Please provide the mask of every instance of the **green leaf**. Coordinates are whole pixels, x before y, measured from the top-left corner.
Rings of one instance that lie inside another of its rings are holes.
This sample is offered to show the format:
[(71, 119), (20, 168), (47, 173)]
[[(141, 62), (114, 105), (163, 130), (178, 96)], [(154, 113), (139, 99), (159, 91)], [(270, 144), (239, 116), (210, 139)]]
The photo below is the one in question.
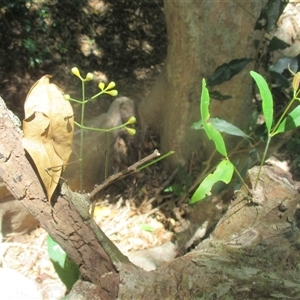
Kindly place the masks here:
[[(239, 136), (245, 138), (250, 138), (250, 136), (245, 133), (237, 127), (230, 123), (222, 119), (218, 118), (210, 118), (209, 120), (212, 125), (216, 130), (232, 135)], [(193, 123), (191, 127), (191, 129), (200, 130), (198, 129), (203, 129), (203, 125), (202, 120), (200, 120), (198, 121)]]
[(256, 83), (259, 89), (262, 100), (262, 108), (265, 120), (265, 122), (268, 132), (269, 135), (270, 133), (273, 121), (273, 98), (267, 83), (263, 77), (259, 74), (253, 71), (250, 71), (251, 76), (252, 76)]
[(80, 272), (78, 266), (71, 260), (60, 246), (59, 246), (49, 235), (47, 239), (48, 249), (48, 254), (56, 272), (60, 278), (62, 282), (66, 285), (67, 289), (70, 290), (74, 284), (79, 278), (80, 276)]
[(274, 82), (277, 88), (279, 88), (281, 90), (288, 88), (290, 88), (291, 84), (287, 78), (283, 75), (279, 73), (271, 71), (269, 71), (270, 75), (271, 75)]
[(224, 82), (229, 80), (234, 76), (244, 69), (244, 68), (249, 62), (253, 60), (252, 58), (243, 58), (241, 59), (235, 59), (229, 62), (230, 63), (225, 63), (220, 66), (218, 66), (212, 75), (208, 78), (207, 83), (208, 86), (213, 86), (218, 85)]
[(214, 141), (217, 151), (224, 156), (227, 157), (227, 152), (225, 144), (222, 136), (219, 131), (216, 130), (210, 122), (209, 105), (210, 102), (208, 88), (207, 90), (205, 79), (203, 79), (202, 82), (202, 90), (200, 107), (200, 111), (201, 117), (203, 121), (203, 127), (209, 139)]
[(245, 138), (250, 138), (250, 137), (237, 127), (230, 123), (222, 119), (216, 118), (210, 118), (210, 122), (213, 126), (216, 129), (221, 132), (223, 132), (231, 135), (238, 136)]
[(288, 67), (295, 73), (297, 72), (298, 68), (298, 59), (295, 57), (285, 57), (278, 59), (274, 64), (269, 67), (269, 71), (275, 72), (281, 74), (285, 71), (284, 70), (288, 69)]
[(222, 181), (227, 184), (231, 181), (234, 170), (234, 167), (232, 163), (228, 160), (222, 160), (219, 164), (214, 172), (214, 173), (209, 174), (202, 182), (193, 195), (190, 201), (191, 204), (195, 203), (204, 199), (206, 196), (211, 194), (211, 190), (213, 186), (216, 182)]
[(51, 260), (52, 261), (56, 262), (59, 266), (63, 268), (65, 263), (65, 260), (67, 255), (63, 249), (49, 236), (48, 235), (47, 241), (48, 249), (48, 253)]
[(275, 135), (279, 133), (285, 132), (289, 130), (295, 129), (296, 127), (300, 126), (300, 106), (297, 106), (292, 112), (288, 114), (288, 115), (281, 123), (273, 135)]
[(200, 130), (198, 129), (203, 129), (203, 127), (202, 120), (200, 120), (198, 121), (193, 123), (191, 127), (191, 129)]
[(271, 40), (269, 46), (268, 45), (268, 50), (269, 52), (278, 50), (282, 50), (287, 48), (291, 46), (291, 45), (278, 38), (275, 35)]
[(271, 31), (276, 25), (277, 27), (277, 22), (285, 7), (288, 3), (281, 0), (271, 0), (265, 5), (261, 11), (259, 18), (258, 18), (255, 26), (255, 30), (262, 30)]
[(152, 232), (154, 229), (154, 227), (150, 225), (146, 224), (140, 224), (140, 228), (145, 231), (150, 232)]
[(177, 185), (176, 183), (172, 185), (167, 187), (168, 188), (164, 189), (164, 192), (171, 192), (176, 196), (180, 196), (184, 194), (184, 191), (182, 186), (178, 184)]
[(224, 95), (217, 91), (211, 91), (210, 93), (210, 97), (215, 100), (222, 101), (224, 101), (232, 98), (232, 96), (228, 95)]
[(278, 60), (272, 65), (269, 67), (269, 71), (272, 78), (275, 82), (276, 86), (281, 89), (290, 88), (291, 84), (287, 78), (286, 76), (282, 75), (284, 71), (288, 69), (289, 68), (295, 73), (297, 72), (298, 68), (298, 59), (295, 57), (283, 57)]

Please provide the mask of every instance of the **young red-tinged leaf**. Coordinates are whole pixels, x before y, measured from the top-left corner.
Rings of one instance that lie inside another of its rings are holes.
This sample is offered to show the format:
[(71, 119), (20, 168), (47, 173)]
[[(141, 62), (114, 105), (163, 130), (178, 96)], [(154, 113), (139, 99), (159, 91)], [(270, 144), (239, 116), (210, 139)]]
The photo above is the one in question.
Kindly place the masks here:
[(232, 163), (228, 160), (222, 160), (217, 167), (215, 171), (207, 176), (201, 183), (193, 195), (190, 201), (191, 204), (195, 203), (202, 200), (207, 196), (211, 195), (211, 190), (215, 183), (219, 181), (222, 181), (227, 184), (231, 181), (234, 170), (234, 167)]

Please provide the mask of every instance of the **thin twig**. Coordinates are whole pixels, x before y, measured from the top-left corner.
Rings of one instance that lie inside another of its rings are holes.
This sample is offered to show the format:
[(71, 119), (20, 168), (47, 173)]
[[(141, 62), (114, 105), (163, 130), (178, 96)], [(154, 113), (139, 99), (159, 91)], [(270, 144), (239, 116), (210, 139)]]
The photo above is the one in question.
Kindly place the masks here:
[(147, 162), (151, 160), (156, 157), (160, 156), (160, 154), (158, 150), (156, 148), (153, 153), (143, 158), (137, 162), (130, 166), (126, 169), (116, 174), (112, 175), (106, 179), (103, 183), (95, 187), (93, 191), (90, 194), (90, 198), (92, 199), (96, 194), (109, 185), (113, 182), (122, 178), (128, 175), (137, 171), (138, 167)]

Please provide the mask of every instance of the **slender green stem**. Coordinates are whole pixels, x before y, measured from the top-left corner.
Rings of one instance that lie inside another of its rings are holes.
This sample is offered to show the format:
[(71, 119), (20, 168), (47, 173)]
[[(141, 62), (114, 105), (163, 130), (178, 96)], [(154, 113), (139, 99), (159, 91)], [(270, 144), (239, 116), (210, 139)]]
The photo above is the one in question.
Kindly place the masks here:
[[(105, 91), (101, 91), (101, 92), (97, 94), (86, 100), (85, 99), (81, 100), (78, 100), (73, 98), (69, 98), (69, 101), (72, 101), (80, 104), (84, 104), (89, 102), (93, 100), (99, 96), (105, 93)], [(82, 83), (83, 85), (85, 81), (82, 81)]]
[(106, 134), (106, 142), (105, 159), (105, 179), (107, 179), (108, 175), (109, 163), (110, 147), (110, 142), (111, 134), (112, 133), (108, 132)]
[(106, 129), (100, 128), (96, 128), (85, 126), (82, 125), (77, 122), (74, 121), (75, 124), (80, 128), (84, 130), (91, 130), (103, 132), (110, 132), (114, 130), (120, 129), (124, 127), (126, 123), (112, 128)]
[(86, 100), (86, 102), (92, 101), (93, 100), (104, 93), (105, 93), (105, 90), (102, 91), (97, 94)]
[(245, 187), (250, 194), (250, 191), (247, 185), (246, 185), (244, 180), (240, 173), (234, 165), (235, 164), (231, 164), (234, 166), (234, 170), (237, 175), (241, 181), (242, 183)]
[(81, 104), (82, 106), (83, 103), (87, 103), (89, 101), (86, 100), (84, 101), (71, 98), (68, 100), (74, 102)]
[(294, 102), (296, 98), (294, 97), (287, 106), (281, 116), (276, 124), (273, 129), (270, 135), (273, 136), (279, 126), (284, 118), (288, 112), (290, 108)]
[(287, 106), (276, 124), (270, 133), (268, 133), (268, 137), (267, 142), (263, 155), (260, 165), (254, 188), (256, 188), (261, 171), (263, 165), (265, 161), (266, 157), (270, 142), (273, 136), (275, 135), (276, 131), (280, 125), (290, 109), (295, 100), (299, 100), (298, 101), (300, 100), (297, 98), (300, 92), (300, 90), (294, 92), (294, 96), (293, 97)]
[(294, 95), (292, 99), (288, 105), (287, 106), (280, 118), (274, 127), (271, 133), (271, 136), (273, 136), (276, 131), (284, 118), (288, 112), (295, 100), (299, 101), (300, 99), (299, 100), (298, 96), (300, 92), (300, 90), (298, 90), (294, 92)]
[(81, 114), (81, 120), (80, 125), (81, 123), (80, 130), (80, 158), (79, 156), (80, 164), (80, 186), (81, 192), (83, 189), (83, 166), (84, 168), (83, 161), (83, 152), (84, 134), (84, 127), (83, 129), (85, 110), (85, 83), (82, 79), (82, 95)]
[(256, 188), (258, 181), (261, 171), (263, 165), (265, 161), (266, 156), (269, 146), (271, 139), (272, 138), (271, 135), (268, 135), (268, 139), (267, 142), (263, 155), (260, 165), (257, 177), (255, 183), (254, 188)]
[(145, 165), (138, 168), (137, 170), (140, 171), (143, 169), (144, 169), (157, 162), (175, 153), (175, 151), (169, 151), (169, 152), (149, 163), (148, 163)]

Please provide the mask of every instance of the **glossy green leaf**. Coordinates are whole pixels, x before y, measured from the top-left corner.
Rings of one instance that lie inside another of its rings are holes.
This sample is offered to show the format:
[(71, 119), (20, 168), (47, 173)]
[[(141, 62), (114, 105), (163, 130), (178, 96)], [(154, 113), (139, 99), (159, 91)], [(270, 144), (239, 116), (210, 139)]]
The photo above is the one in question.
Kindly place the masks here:
[(287, 116), (281, 123), (273, 135), (297, 128), (299, 125), (300, 127), (300, 106), (297, 106), (292, 112), (287, 115)]
[(65, 284), (68, 290), (72, 290), (71, 289), (75, 282), (79, 279), (80, 275), (79, 269), (77, 265), (71, 260), (60, 246), (49, 236), (48, 235), (47, 241), (48, 249), (48, 253), (55, 270), (58, 275), (63, 283)]
[(268, 131), (268, 135), (270, 133), (273, 121), (273, 98), (267, 83), (263, 77), (259, 74), (253, 71), (249, 71), (252, 77), (255, 81), (259, 89), (262, 100), (262, 108), (265, 120), (265, 123)]
[[(223, 132), (231, 135), (238, 136), (245, 138), (250, 138), (250, 136), (245, 133), (237, 127), (230, 123), (222, 119), (218, 118), (210, 118), (209, 121), (215, 129), (221, 132)], [(202, 120), (200, 120), (198, 121), (193, 123), (191, 127), (191, 128), (196, 130), (203, 129), (203, 125)]]
[(209, 105), (210, 101), (208, 89), (207, 90), (205, 79), (203, 79), (202, 82), (202, 90), (200, 108), (200, 112), (203, 124), (203, 127), (206, 133), (210, 140), (214, 140), (213, 141), (218, 152), (224, 156), (227, 157), (227, 152), (225, 144), (222, 136), (219, 131), (216, 130), (210, 122)]
[(231, 135), (238, 136), (245, 138), (250, 138), (250, 137), (237, 127), (230, 123), (222, 119), (216, 118), (210, 118), (210, 122), (216, 130), (226, 133)]
[(277, 26), (277, 22), (283, 11), (285, 7), (288, 3), (281, 0), (270, 0), (272, 1), (268, 1), (266, 5), (262, 8), (260, 15), (257, 20), (255, 27), (255, 30), (263, 30), (270, 31), (275, 27)]
[(207, 176), (202, 182), (193, 195), (190, 201), (192, 204), (202, 200), (207, 196), (211, 195), (211, 190), (215, 183), (221, 181), (222, 181), (227, 184), (231, 181), (234, 170), (234, 167), (232, 163), (228, 160), (222, 160), (217, 167), (215, 171)]
[(233, 76), (237, 75), (240, 71), (242, 71), (249, 62), (253, 60), (252, 58), (244, 58), (240, 59), (235, 59), (229, 62), (230, 63), (225, 63), (220, 66), (218, 66), (212, 75), (208, 78), (207, 83), (208, 86), (213, 86), (218, 85), (226, 81), (230, 80)]

